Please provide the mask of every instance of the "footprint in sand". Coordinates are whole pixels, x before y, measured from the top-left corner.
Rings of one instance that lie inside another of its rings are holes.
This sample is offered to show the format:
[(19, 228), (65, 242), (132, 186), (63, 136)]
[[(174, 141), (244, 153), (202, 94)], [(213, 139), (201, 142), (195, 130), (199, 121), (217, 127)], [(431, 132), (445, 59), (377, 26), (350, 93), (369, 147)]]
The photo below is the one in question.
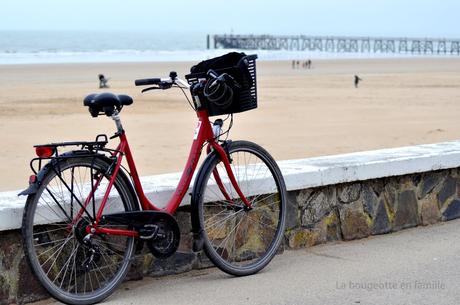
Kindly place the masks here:
[(441, 132), (445, 132), (445, 130), (440, 128), (436, 128), (438, 129), (431, 130), (427, 132), (429, 134)]

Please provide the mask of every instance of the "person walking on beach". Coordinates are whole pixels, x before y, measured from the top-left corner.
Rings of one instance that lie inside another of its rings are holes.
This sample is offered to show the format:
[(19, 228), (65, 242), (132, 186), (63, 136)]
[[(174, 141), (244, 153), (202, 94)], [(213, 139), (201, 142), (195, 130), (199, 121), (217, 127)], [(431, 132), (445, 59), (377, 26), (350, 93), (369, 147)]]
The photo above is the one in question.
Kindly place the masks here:
[(360, 80), (361, 81), (362, 81), (361, 77), (360, 79), (356, 74), (354, 77), (354, 84), (355, 88), (358, 88)]
[(311, 62), (310, 58), (307, 62), (307, 68), (310, 69), (311, 69), (312, 60)]
[(109, 88), (108, 84), (107, 83), (109, 79), (110, 78), (106, 78), (103, 74), (99, 74), (98, 76), (99, 82), (99, 88)]

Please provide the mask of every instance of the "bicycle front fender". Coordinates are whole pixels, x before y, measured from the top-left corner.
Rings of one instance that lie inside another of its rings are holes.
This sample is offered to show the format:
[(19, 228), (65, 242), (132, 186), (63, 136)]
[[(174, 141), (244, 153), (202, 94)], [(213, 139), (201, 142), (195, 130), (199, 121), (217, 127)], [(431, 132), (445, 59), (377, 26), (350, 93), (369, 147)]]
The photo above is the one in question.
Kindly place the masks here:
[[(204, 161), (200, 167), (196, 176), (193, 186), (191, 201), (191, 220), (193, 237), (194, 237), (193, 251), (197, 252), (201, 250), (203, 246), (202, 236), (201, 235), (203, 231), (200, 224), (198, 207), (202, 194), (200, 193), (201, 185), (204, 182), (206, 174), (208, 168), (216, 159), (220, 159), (220, 154), (215, 150), (211, 150), (208, 154)], [(229, 148), (233, 142), (229, 141), (225, 141), (221, 146), (227, 155), (227, 158), (229, 158)], [(221, 190), (226, 198), (229, 195), (225, 193), (225, 189), (221, 189)], [(216, 176), (216, 180), (218, 181), (221, 179)]]
[(209, 165), (214, 159), (218, 157), (217, 152), (213, 151), (207, 154), (207, 156), (204, 161), (201, 165), (196, 176), (193, 186), (191, 201), (191, 220), (193, 239), (192, 251), (197, 252), (203, 250), (203, 241), (202, 234), (203, 230), (200, 224), (198, 206), (201, 195), (199, 191), (200, 187), (198, 187), (203, 181), (206, 170)]

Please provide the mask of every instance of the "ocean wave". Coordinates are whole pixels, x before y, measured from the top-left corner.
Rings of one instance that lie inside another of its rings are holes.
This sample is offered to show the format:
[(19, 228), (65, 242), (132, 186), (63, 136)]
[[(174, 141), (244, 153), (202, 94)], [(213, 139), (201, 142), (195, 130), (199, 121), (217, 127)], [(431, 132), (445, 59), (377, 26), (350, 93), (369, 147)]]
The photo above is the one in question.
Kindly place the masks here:
[(218, 56), (233, 51), (244, 52), (248, 54), (258, 54), (260, 60), (294, 60), (317, 59), (340, 59), (363, 58), (389, 58), (412, 57), (417, 56), (412, 54), (393, 54), (371, 53), (332, 53), (322, 52), (273, 50), (225, 50), (221, 49), (199, 50), (179, 50), (175, 51), (165, 50), (144, 50), (126, 49), (120, 50), (110, 49), (102, 51), (63, 51), (55, 50), (32, 52), (15, 52), (11, 50), (0, 52), (0, 64), (30, 64), (53, 63), (86, 63), (109, 62), (157, 62), (180, 61), (198, 61)]

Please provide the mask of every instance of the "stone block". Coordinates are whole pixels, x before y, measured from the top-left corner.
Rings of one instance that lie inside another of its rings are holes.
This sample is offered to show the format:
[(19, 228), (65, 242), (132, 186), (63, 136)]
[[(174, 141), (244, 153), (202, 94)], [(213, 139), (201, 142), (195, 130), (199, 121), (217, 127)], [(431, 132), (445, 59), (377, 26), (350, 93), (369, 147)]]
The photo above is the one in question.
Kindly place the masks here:
[(325, 216), (321, 221), (310, 228), (299, 228), (292, 230), (288, 231), (287, 235), (287, 243), (290, 248), (295, 249), (304, 247), (308, 247), (323, 243), (330, 241), (340, 240), (341, 238), (340, 224), (339, 219), (336, 212), (332, 211), (329, 215)]
[[(24, 258), (22, 243), (22, 239), (18, 231), (5, 231), (0, 236), (0, 304), (8, 304), (15, 301), (17, 299), (18, 291), (18, 285), (20, 285), (20, 281), (29, 281), (19, 274), (20, 269), (19, 266)], [(23, 286), (26, 290), (22, 290), (23, 295), (28, 293), (28, 287)]]
[(395, 215), (393, 230), (396, 231), (406, 228), (416, 226), (419, 222), (418, 203), (414, 191), (410, 190), (405, 190), (400, 193), (398, 197), (398, 201), (397, 208)]
[(377, 207), (375, 215), (373, 221), (372, 229), (372, 233), (373, 235), (378, 234), (384, 234), (390, 232), (392, 226), (385, 202), (382, 198), (379, 203)]
[(442, 216), (443, 220), (452, 220), (460, 217), (460, 200), (456, 199), (454, 200), (452, 200), (446, 207), (442, 213)]
[(18, 299), (25, 303), (37, 301), (49, 297), (47, 292), (38, 281), (32, 273), (26, 260), (25, 256), (22, 256), (21, 262), (20, 262), (18, 270), (18, 278), (19, 276), (17, 291), (17, 299)]
[(426, 197), (419, 203), (420, 207), (420, 211), (421, 223), (424, 225), (428, 225), (433, 224), (439, 221), (441, 217), (441, 216), (438, 204), (435, 197), (431, 193), (430, 195)]
[(411, 176), (411, 180), (413, 185), (417, 187), (422, 180), (422, 175), (420, 174), (415, 174)]
[(338, 186), (338, 198), (340, 202), (345, 204), (350, 203), (356, 201), (360, 197), (361, 189), (361, 184), (359, 183), (355, 183), (351, 184), (347, 184)]
[(340, 206), (339, 209), (341, 228), (343, 239), (348, 240), (363, 238), (369, 236), (371, 233), (371, 227), (372, 221), (368, 215), (364, 211), (362, 202), (357, 201), (353, 203), (345, 205)]
[(368, 182), (370, 182), (369, 184), (372, 189), (374, 192), (378, 197), (384, 192), (385, 188), (385, 184), (383, 179), (375, 179)]
[(456, 192), (457, 181), (453, 178), (448, 176), (444, 181), (442, 186), (438, 194), (438, 200), (440, 204), (440, 206), (444, 205), (449, 198), (453, 196)]
[(287, 193), (287, 201), (286, 226), (286, 230), (291, 229), (300, 225), (299, 214), (299, 207), (300, 203), (298, 201), (299, 196), (297, 194), (301, 192), (297, 192), (292, 191)]
[(414, 182), (413, 175), (403, 175), (405, 176), (400, 176), (392, 177), (392, 181), (393, 179), (398, 185), (400, 190), (409, 189), (415, 189), (416, 187), (415, 183)]
[(331, 188), (323, 188), (318, 190), (311, 195), (305, 207), (302, 212), (301, 221), (301, 225), (305, 227), (310, 227), (322, 220), (326, 215), (328, 215), (336, 204), (335, 197), (335, 190)]
[(297, 249), (301, 248), (310, 247), (316, 244), (320, 234), (317, 229), (298, 228), (298, 229), (293, 230), (287, 234), (289, 248), (293, 249)]
[(423, 175), (421, 183), (418, 188), (418, 197), (419, 199), (424, 198), (427, 194), (431, 193), (434, 189), (442, 180), (445, 173), (441, 172), (435, 172), (431, 173), (427, 173)]
[(373, 190), (368, 184), (364, 184), (362, 188), (363, 207), (365, 212), (371, 217), (373, 218), (377, 210), (378, 205), (379, 203), (379, 199), (378, 197)]
[(307, 189), (303, 189), (299, 191), (298, 192), (296, 196), (296, 201), (300, 207), (305, 207), (307, 204), (309, 199), (314, 192), (318, 190), (318, 188), (309, 188)]
[(324, 218), (322, 222), (320, 222), (319, 226), (324, 226), (324, 230), (326, 233), (326, 241), (332, 241), (341, 240), (342, 236), (340, 224), (340, 220), (338, 214), (338, 212), (334, 211)]
[(395, 183), (396, 182), (390, 179), (391, 178), (386, 178), (386, 184), (385, 184), (383, 196), (387, 204), (389, 214), (392, 216), (396, 213), (397, 197), (397, 195), (399, 191), (399, 185)]

